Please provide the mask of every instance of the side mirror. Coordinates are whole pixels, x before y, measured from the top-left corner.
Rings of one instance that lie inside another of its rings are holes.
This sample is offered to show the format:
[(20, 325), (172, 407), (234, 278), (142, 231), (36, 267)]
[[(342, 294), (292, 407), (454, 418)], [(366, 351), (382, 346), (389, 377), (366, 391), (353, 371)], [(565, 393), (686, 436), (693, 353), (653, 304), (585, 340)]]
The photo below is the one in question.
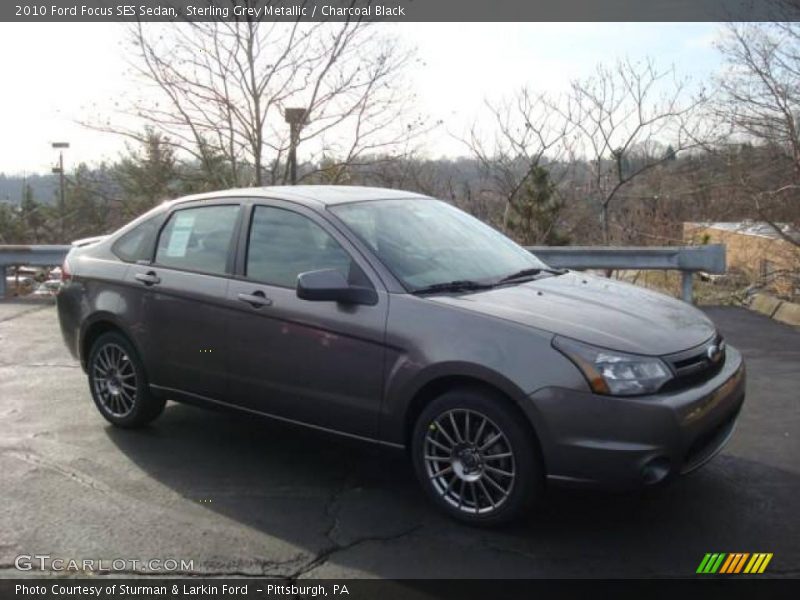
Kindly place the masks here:
[(299, 298), (311, 301), (333, 301), (348, 304), (376, 305), (378, 301), (378, 296), (375, 290), (368, 287), (350, 285), (341, 272), (334, 269), (326, 269), (303, 273), (298, 276), (296, 293)]

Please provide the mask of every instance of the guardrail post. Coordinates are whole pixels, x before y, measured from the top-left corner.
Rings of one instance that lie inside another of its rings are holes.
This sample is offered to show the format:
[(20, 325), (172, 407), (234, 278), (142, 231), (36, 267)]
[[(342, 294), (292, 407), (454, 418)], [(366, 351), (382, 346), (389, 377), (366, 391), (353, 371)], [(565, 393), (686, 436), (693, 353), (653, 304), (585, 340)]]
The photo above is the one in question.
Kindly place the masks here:
[(693, 271), (683, 270), (685, 271), (681, 271), (682, 281), (682, 299), (686, 302), (692, 304), (693, 302)]
[(5, 299), (6, 287), (6, 275), (7, 271), (5, 265), (0, 264), (0, 300)]

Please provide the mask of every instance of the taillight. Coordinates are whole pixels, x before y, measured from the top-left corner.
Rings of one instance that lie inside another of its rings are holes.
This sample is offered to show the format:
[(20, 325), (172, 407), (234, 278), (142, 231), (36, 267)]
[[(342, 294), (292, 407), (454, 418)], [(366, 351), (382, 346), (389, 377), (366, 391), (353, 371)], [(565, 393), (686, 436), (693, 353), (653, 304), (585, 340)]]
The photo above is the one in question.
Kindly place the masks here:
[(61, 282), (66, 283), (70, 281), (72, 277), (72, 275), (69, 269), (69, 264), (67, 259), (65, 258), (61, 267)]

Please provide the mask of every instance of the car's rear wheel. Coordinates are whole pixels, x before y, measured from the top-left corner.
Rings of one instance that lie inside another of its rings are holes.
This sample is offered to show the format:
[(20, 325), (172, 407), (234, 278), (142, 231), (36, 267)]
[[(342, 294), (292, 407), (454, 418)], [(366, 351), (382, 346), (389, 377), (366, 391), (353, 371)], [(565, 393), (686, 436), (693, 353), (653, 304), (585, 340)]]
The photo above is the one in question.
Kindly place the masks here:
[(109, 332), (102, 335), (93, 343), (88, 360), (89, 383), (92, 396), (99, 411), (108, 421), (117, 426), (131, 428), (143, 426), (155, 419), (164, 409), (165, 399), (154, 396), (149, 390), (144, 369), (131, 343), (121, 333)]
[(451, 516), (468, 523), (494, 525), (512, 520), (532, 506), (543, 490), (543, 477), (538, 447), (532, 434), (504, 398), (480, 390), (461, 389), (448, 392), (432, 401), (422, 412), (417, 421), (412, 436), (412, 457), (417, 476), (425, 490), (437, 505)]

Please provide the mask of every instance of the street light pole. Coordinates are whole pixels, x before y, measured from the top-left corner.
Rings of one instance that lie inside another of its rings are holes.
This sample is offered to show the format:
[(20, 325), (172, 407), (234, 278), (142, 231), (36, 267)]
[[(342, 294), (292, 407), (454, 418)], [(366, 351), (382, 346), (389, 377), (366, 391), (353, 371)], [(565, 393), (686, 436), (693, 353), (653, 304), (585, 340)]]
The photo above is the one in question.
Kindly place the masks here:
[(296, 148), (299, 141), (300, 132), (303, 126), (309, 123), (307, 111), (305, 108), (285, 108), (284, 113), (285, 120), (290, 126), (290, 142), (288, 158), (290, 171), (290, 179), (291, 185), (296, 185), (297, 177), (297, 165)]
[(69, 148), (69, 143), (65, 142), (55, 142), (50, 145), (55, 149), (59, 149), (59, 161), (58, 166), (53, 168), (52, 171), (59, 174), (59, 224), (61, 239), (63, 243), (65, 234), (64, 227), (65, 199), (65, 178), (63, 156), (63, 150)]
[(297, 125), (295, 122), (290, 122), (290, 147), (289, 151), (290, 173), (290, 181), (291, 185), (296, 185), (297, 177), (297, 159), (296, 155)]

